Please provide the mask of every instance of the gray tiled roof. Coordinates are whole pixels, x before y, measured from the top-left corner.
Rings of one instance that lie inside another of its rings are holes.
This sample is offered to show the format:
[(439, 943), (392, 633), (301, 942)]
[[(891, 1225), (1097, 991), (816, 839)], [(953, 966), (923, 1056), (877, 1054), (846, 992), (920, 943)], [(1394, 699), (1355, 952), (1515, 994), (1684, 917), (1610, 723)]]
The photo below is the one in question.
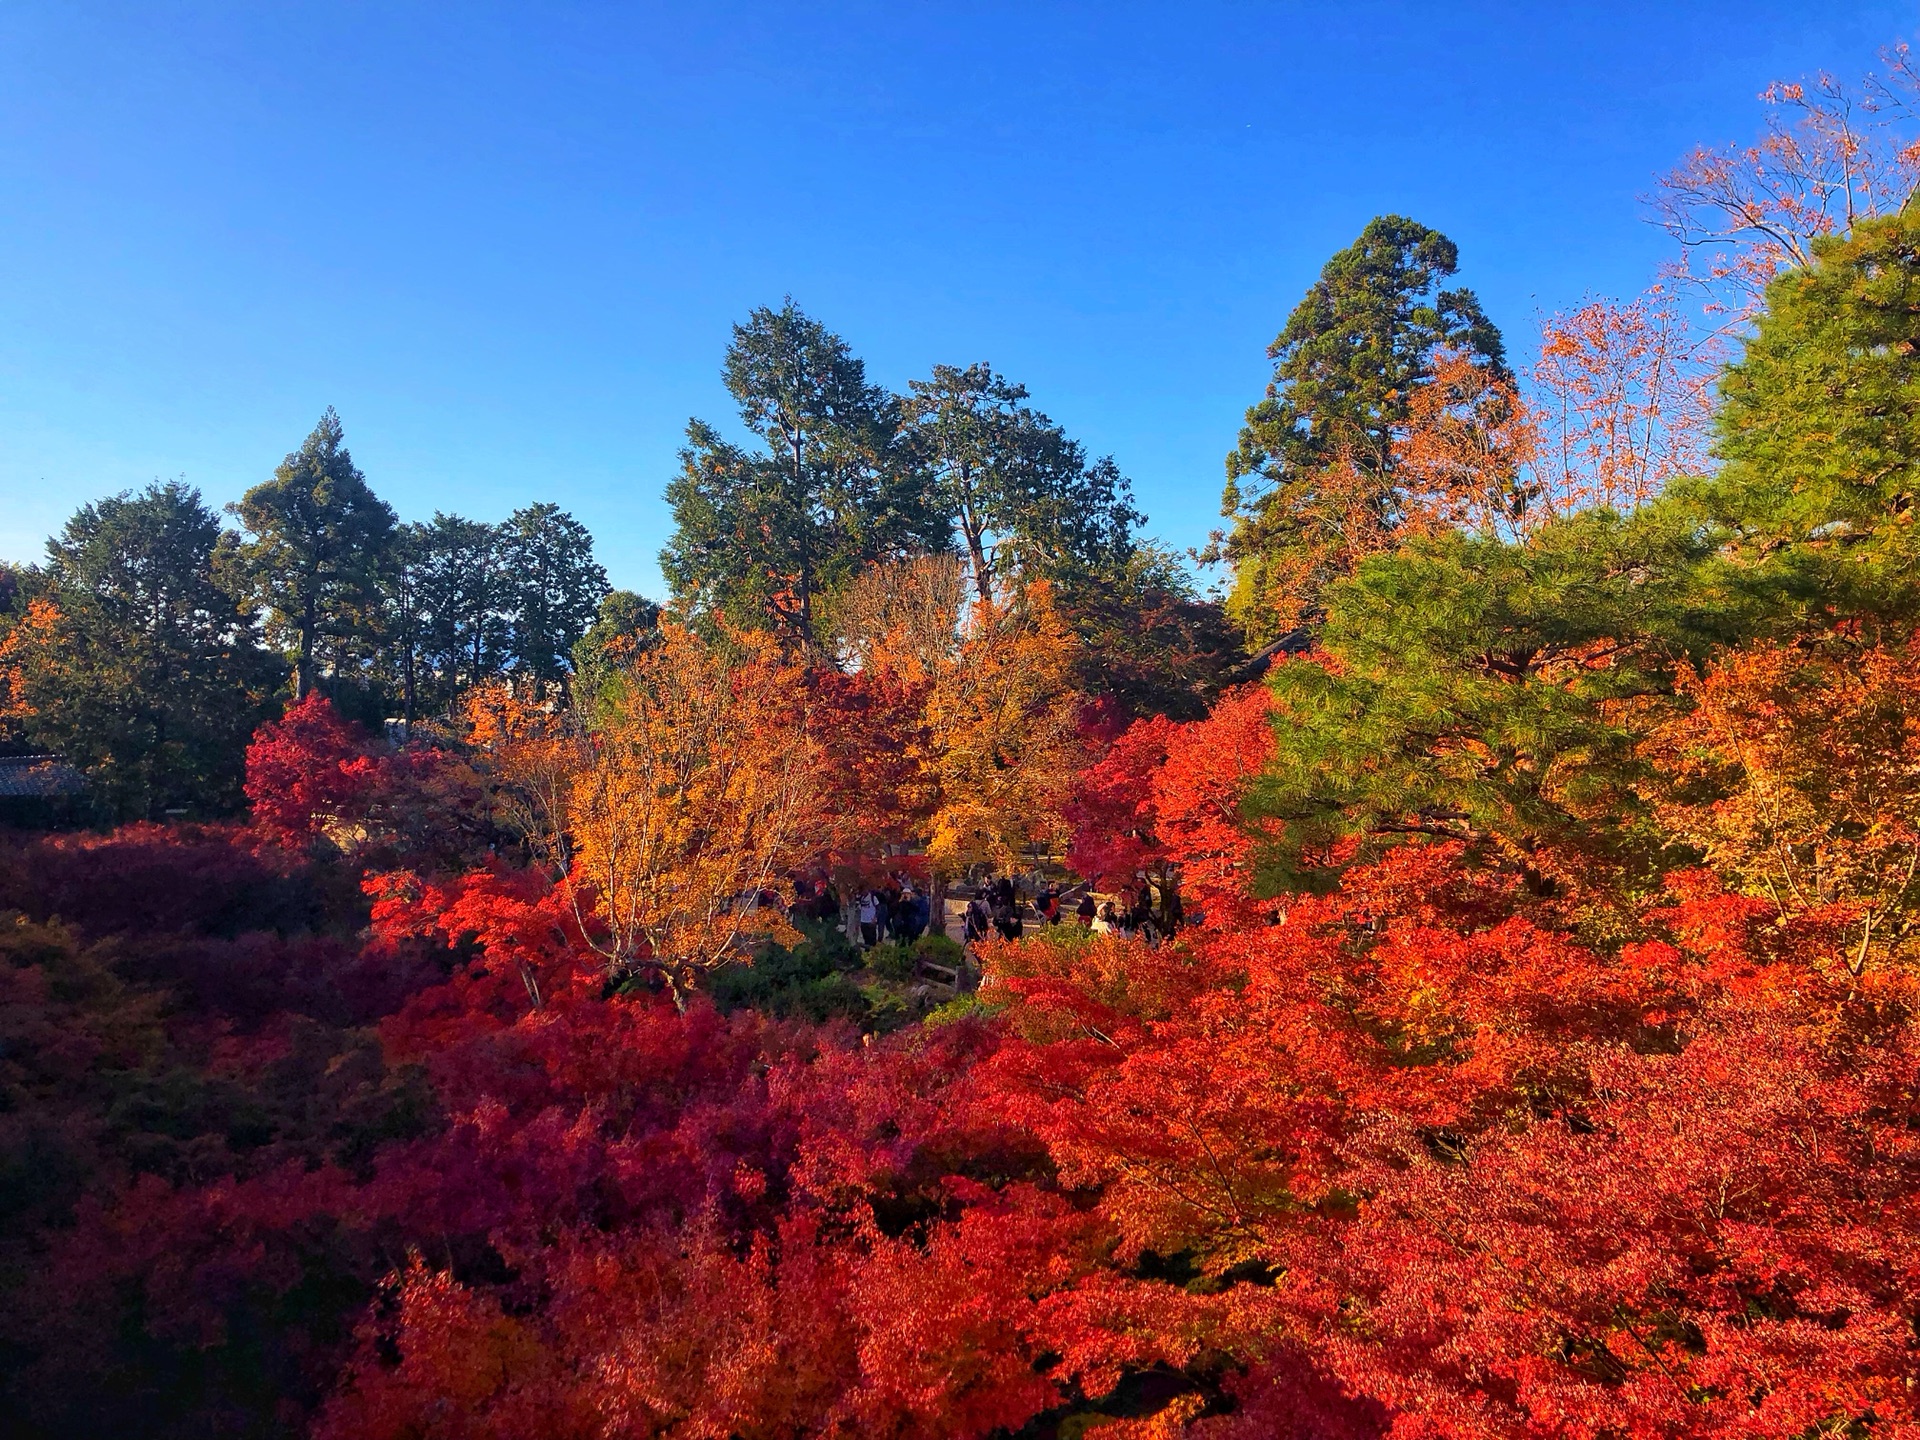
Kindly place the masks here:
[(80, 772), (57, 756), (49, 755), (0, 757), (0, 799), (23, 798), (48, 798), (83, 794), (86, 789), (86, 780)]

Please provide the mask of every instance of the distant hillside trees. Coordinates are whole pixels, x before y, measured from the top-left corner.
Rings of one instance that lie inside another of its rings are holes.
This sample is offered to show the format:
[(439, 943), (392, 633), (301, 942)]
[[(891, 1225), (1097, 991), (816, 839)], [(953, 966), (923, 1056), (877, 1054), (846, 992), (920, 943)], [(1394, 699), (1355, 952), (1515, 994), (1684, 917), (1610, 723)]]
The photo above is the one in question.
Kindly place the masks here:
[[(1245, 657), (1217, 602), (1201, 596), (1182, 562), (1163, 548), (1142, 547), (1131, 484), (1110, 456), (1097, 458), (1029, 402), (1028, 390), (985, 364), (939, 365), (898, 396), (873, 383), (845, 341), (788, 300), (780, 310), (760, 309), (734, 330), (722, 375), (757, 446), (738, 445), (704, 420), (690, 421), (680, 472), (666, 488), (676, 528), (660, 559), (676, 605), (695, 620), (770, 632), (792, 647), (830, 651), (836, 638), (837, 615), (872, 568), (923, 557), (954, 556), (963, 568), (971, 602), (992, 604), (1043, 579), (1050, 587), (1049, 603), (1080, 639), (1082, 683), (1133, 713), (1198, 714)], [(963, 619), (956, 603), (949, 628), (956, 636)]]
[(287, 457), (271, 481), (253, 489), (233, 508), (248, 533), (232, 550), (231, 582), (265, 617), (268, 637), (286, 650), (297, 699), (319, 687), (368, 717), (398, 707), (409, 720), (419, 711), (447, 713), (472, 686), (511, 675), (538, 686), (565, 688), (572, 649), (586, 632), (609, 585), (585, 526), (553, 504), (531, 504), (498, 525), (437, 512), (430, 522), (400, 526), (350, 459), (340, 419), (330, 408), (300, 449)]
[(277, 657), (260, 646), (256, 621), (218, 581), (216, 561), (223, 539), (219, 520), (191, 487), (173, 481), (83, 506), (48, 545), (46, 568), (35, 578), (34, 597), (0, 640), (0, 699), (15, 737), (31, 748), (58, 751), (89, 773), (101, 810), (117, 818), (154, 818), (171, 809), (222, 810), (239, 802), (245, 744), (268, 710), (284, 671)]
[(256, 726), (277, 713), (282, 699), (322, 693), (366, 721), (453, 713), (467, 690), (510, 677), (539, 693), (566, 694), (576, 648), (592, 626), (609, 586), (585, 526), (553, 504), (530, 504), (497, 525), (439, 513), (428, 523), (401, 524), (353, 462), (338, 415), (329, 408), (304, 443), (230, 509), (245, 528), (227, 532), (196, 491), (177, 481), (84, 505), (49, 544), (45, 566), (8, 569), (0, 580), (0, 748), (60, 752), (85, 771), (102, 817), (139, 818), (170, 812), (222, 813), (240, 805), (244, 749)]

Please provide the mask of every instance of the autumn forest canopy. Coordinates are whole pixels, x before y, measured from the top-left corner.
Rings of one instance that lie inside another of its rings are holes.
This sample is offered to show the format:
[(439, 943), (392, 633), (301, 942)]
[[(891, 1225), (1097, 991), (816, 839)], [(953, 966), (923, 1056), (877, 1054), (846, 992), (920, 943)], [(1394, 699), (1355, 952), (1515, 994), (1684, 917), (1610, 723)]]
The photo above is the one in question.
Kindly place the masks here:
[(1920, 73), (1902, 44), (1857, 86), (1822, 76), (1769, 89), (1752, 144), (1691, 154), (1648, 197), (1674, 256), (1637, 297), (1598, 298), (1503, 335), (1469, 286), (1474, 258), (1415, 217), (1372, 218), (1280, 318), (1267, 383), (1225, 453), (1221, 529), (1193, 556), (1156, 542), (1118, 459), (1094, 454), (990, 364), (936, 364), (899, 394), (873, 380), (847, 340), (788, 298), (722, 336), (729, 417), (688, 422), (657, 599), (611, 588), (583, 525), (535, 497), (502, 520), (399, 518), (356, 465), (335, 412), (224, 511), (181, 481), (84, 504), (34, 565), (0, 568), (0, 1426), (15, 1435), (448, 1440), (875, 1437), (1499, 1440), (1920, 1435)]

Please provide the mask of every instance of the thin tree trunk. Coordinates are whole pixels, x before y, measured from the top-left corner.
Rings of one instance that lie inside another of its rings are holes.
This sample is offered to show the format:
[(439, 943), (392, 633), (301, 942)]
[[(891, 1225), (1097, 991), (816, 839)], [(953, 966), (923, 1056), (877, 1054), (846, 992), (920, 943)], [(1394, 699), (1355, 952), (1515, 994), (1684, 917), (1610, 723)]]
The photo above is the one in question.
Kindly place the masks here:
[(315, 630), (317, 623), (315, 600), (310, 594), (305, 602), (300, 628), (300, 639), (295, 681), (296, 690), (295, 697), (296, 702), (304, 700), (313, 688), (312, 672)]
[(967, 538), (979, 600), (984, 604), (990, 604), (992, 600), (991, 580), (979, 531), (968, 528)]
[(416, 696), (416, 677), (415, 644), (410, 637), (406, 643), (403, 671), (403, 723), (406, 740), (411, 741), (411, 724), (415, 714)]

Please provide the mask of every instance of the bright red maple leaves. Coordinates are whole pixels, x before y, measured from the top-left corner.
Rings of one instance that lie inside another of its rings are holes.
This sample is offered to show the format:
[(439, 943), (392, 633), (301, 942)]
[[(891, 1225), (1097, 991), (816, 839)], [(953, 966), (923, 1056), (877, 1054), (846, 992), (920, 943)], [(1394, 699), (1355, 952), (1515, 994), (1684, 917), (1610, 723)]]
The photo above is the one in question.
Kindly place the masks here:
[[(989, 1436), (1070, 1426), (1107, 1437), (1655, 1437), (1899, 1433), (1915, 1424), (1913, 1315), (1920, 1312), (1920, 996), (1902, 964), (1851, 971), (1767, 902), (1690, 871), (1651, 901), (1620, 900), (1599, 938), (1451, 844), (1410, 844), (1279, 911), (1252, 886), (1264, 836), (1245, 811), (1272, 736), (1267, 693), (1254, 688), (1194, 725), (1143, 722), (1121, 736), (1083, 784), (1076, 855), (1105, 879), (1175, 867), (1204, 922), (1165, 946), (1057, 927), (990, 951), (985, 998), (1001, 1011), (863, 1043), (853, 1032), (609, 990), (570, 910), (536, 871), (502, 863), (376, 872), (355, 966), (407, 977), (369, 1033), (253, 1010), (203, 1014), (195, 969), (247, 942), (212, 939), (240, 896), (317, 865), (301, 839), (354, 814), (383, 758), (321, 711), (264, 736), (256, 772), (287, 797), (262, 820), (301, 854), (233, 834), (127, 835), (126, 862), (161, 876), (171, 846), (230, 847), (229, 860), (194, 866), (220, 894), (109, 907), (122, 931), (168, 924), (176, 1050), (253, 1094), (307, 1049), (318, 1055), (307, 1130), (230, 1154), (215, 1174), (111, 1160), (43, 1247), (23, 1371), (80, 1397), (158, 1357), (195, 1356), (222, 1387), (171, 1401), (182, 1414), (243, 1413), (249, 1367), (276, 1378), (284, 1424), (345, 1436)], [(88, 1041), (68, 1091), (151, 1003), (120, 991), (74, 992), (51, 941), (17, 949), (17, 1005)], [(86, 845), (55, 845), (36, 864), (61, 894)], [(322, 1014), (290, 971), (278, 1003)], [(246, 924), (296, 926), (285, 904)], [(333, 934), (296, 953), (335, 955)]]
[(1272, 909), (1255, 898), (1250, 883), (1265, 830), (1246, 813), (1247, 793), (1272, 753), (1272, 696), (1257, 684), (1224, 694), (1206, 720), (1179, 724), (1160, 716), (1139, 720), (1116, 737), (1102, 758), (1083, 772), (1068, 816), (1074, 828), (1068, 864), (1094, 883), (1118, 889), (1145, 875), (1158, 883), (1176, 875), (1186, 904), (1217, 929), (1248, 922)]

